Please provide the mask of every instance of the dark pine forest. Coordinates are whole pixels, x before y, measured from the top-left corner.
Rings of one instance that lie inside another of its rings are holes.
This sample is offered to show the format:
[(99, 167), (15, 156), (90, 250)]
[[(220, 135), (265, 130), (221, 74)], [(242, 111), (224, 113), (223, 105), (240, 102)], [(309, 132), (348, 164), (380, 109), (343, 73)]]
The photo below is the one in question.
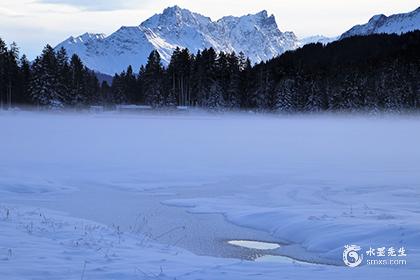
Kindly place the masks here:
[(0, 38), (0, 100), (2, 109), (31, 105), (40, 108), (86, 108), (92, 105), (100, 105), (110, 108), (120, 104), (134, 104), (149, 105), (156, 109), (180, 106), (195, 106), (215, 111), (232, 110), (252, 110), (266, 112), (284, 112), (355, 111), (389, 111), (393, 112), (412, 111), (420, 109), (420, 30), (399, 36), (382, 34), (376, 35), (351, 37), (331, 43), (325, 46), (321, 44), (310, 44), (267, 61), (254, 65), (241, 53), (217, 53), (212, 49), (206, 49), (193, 55), (186, 49), (175, 49), (168, 67), (164, 67), (158, 52), (154, 51), (150, 54), (147, 64), (138, 69), (133, 69), (130, 65), (125, 72), (114, 75), (111, 85), (104, 81), (100, 83), (95, 73), (84, 66), (80, 58), (75, 55), (69, 58), (64, 49), (56, 51), (48, 44), (34, 61), (29, 62), (25, 55), (20, 56), (18, 48), (15, 44), (8, 46)]

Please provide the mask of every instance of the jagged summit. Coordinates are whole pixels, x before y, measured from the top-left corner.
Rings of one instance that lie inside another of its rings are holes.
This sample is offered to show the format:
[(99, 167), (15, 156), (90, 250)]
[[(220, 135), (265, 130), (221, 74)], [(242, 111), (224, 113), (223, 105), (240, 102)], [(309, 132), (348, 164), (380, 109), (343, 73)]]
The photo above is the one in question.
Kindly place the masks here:
[(186, 9), (183, 9), (178, 6), (174, 6), (165, 9), (161, 14), (156, 14), (142, 23), (140, 26), (153, 27), (157, 27), (161, 26), (164, 27), (168, 27), (173, 25), (178, 26), (184, 25), (199, 24), (205, 23), (206, 24), (211, 22), (211, 19), (197, 13), (194, 13)]
[(69, 55), (78, 54), (89, 68), (111, 75), (126, 69), (128, 65), (132, 65), (134, 69), (138, 69), (141, 65), (146, 63), (147, 56), (154, 49), (160, 53), (164, 63), (168, 63), (175, 47), (187, 48), (193, 53), (203, 49), (212, 47), (217, 51), (243, 53), (255, 63), (269, 59), (282, 53), (287, 50), (293, 49), (299, 46), (298, 40), (293, 32), (281, 32), (277, 25), (274, 15), (269, 16), (266, 10), (260, 12), (239, 17), (227, 16), (215, 21), (210, 18), (177, 6), (165, 8), (162, 13), (154, 15), (137, 26), (131, 27), (122, 27), (108, 37), (101, 34), (85, 34), (75, 38), (71, 37), (56, 47), (63, 47), (68, 51)]
[(84, 43), (92, 41), (102, 40), (105, 39), (106, 35), (101, 33), (86, 33), (88, 32), (76, 37), (71, 36), (66, 40), (64, 42), (76, 44), (79, 43)]

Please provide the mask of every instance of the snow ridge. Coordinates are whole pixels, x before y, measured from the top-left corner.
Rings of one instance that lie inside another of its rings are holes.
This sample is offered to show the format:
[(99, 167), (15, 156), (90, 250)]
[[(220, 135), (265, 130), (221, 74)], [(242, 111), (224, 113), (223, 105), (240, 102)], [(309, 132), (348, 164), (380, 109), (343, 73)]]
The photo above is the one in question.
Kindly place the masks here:
[(328, 37), (321, 35), (313, 35), (315, 36), (311, 36), (300, 39), (299, 43), (302, 46), (313, 43), (320, 43), (324, 45), (326, 45), (329, 43), (336, 41), (339, 38), (337, 37)]
[(72, 37), (59, 44), (56, 49), (64, 47), (70, 56), (74, 54), (79, 55), (86, 65), (94, 70), (111, 75), (124, 70), (131, 64), (135, 70), (145, 63), (149, 54), (154, 48), (161, 54), (164, 64), (168, 64), (172, 53), (176, 47), (187, 48), (193, 53), (203, 49), (212, 47), (217, 51), (234, 52), (242, 52), (255, 63), (270, 59), (281, 54), (286, 51), (299, 47), (299, 41), (293, 32), (281, 32), (273, 15), (269, 16), (266, 10), (255, 14), (251, 14), (239, 17), (227, 16), (213, 22), (210, 18), (176, 6), (165, 9), (162, 14), (156, 14), (139, 25), (134, 27), (122, 27), (108, 37), (102, 34), (92, 34), (86, 33), (76, 38)]
[(420, 7), (415, 10), (411, 12), (392, 15), (388, 17), (382, 14), (373, 16), (368, 23), (361, 25), (357, 25), (352, 28), (343, 34), (342, 33), (341, 39), (353, 36), (359, 35), (382, 34), (380, 33), (393, 34), (401, 34), (420, 29)]

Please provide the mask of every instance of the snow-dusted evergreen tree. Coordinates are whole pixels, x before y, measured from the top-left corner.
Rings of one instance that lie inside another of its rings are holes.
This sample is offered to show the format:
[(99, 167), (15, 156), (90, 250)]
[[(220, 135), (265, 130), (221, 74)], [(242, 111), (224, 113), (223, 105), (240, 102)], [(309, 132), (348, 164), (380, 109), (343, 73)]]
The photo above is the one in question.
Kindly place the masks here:
[(213, 48), (210, 48), (198, 53), (193, 63), (192, 68), (192, 81), (191, 85), (194, 96), (195, 102), (198, 106), (205, 107), (206, 102), (209, 100), (209, 94), (210, 88), (215, 80), (217, 80), (217, 72), (216, 63), (217, 55)]
[(222, 90), (223, 97), (225, 101), (227, 106), (229, 105), (229, 100), (228, 93), (230, 78), (230, 72), (229, 65), (228, 56), (229, 55), (224, 52), (220, 52), (217, 56), (215, 63), (214, 75), (214, 79), (218, 81), (220, 86)]
[(138, 90), (137, 84), (137, 80), (135, 76), (131, 65), (129, 65), (126, 71), (126, 74), (124, 78), (125, 84), (125, 96), (126, 96), (128, 100), (134, 100)]
[(115, 104), (114, 99), (111, 88), (108, 83), (109, 82), (103, 81), (100, 87), (99, 96), (96, 104), (104, 106), (104, 107), (109, 109), (114, 107)]
[(87, 69), (77, 55), (73, 55), (69, 62), (68, 56), (63, 48), (56, 52), (51, 46), (47, 45), (42, 52), (41, 56), (37, 57), (31, 67), (29, 89), (29, 93), (35, 105), (46, 106), (52, 108), (61, 108), (65, 106), (76, 107), (85, 106), (92, 103), (92, 101), (99, 93), (99, 86), (98, 81), (94, 73)]
[(139, 72), (137, 76), (137, 89), (133, 102), (136, 104), (143, 104), (145, 103), (144, 88), (144, 81), (145, 67), (142, 65), (139, 70)]
[(143, 77), (142, 76), (145, 98), (145, 103), (154, 107), (160, 107), (164, 105), (163, 79), (164, 71), (161, 61), (160, 54), (156, 51), (152, 51), (148, 59), (148, 61), (145, 67), (145, 71)]
[(348, 111), (355, 111), (359, 110), (362, 106), (362, 96), (361, 98), (362, 93), (359, 86), (359, 81), (357, 73), (347, 73), (345, 76), (341, 85), (341, 91), (338, 92), (341, 96), (342, 103), (339, 108)]
[(87, 100), (86, 105), (94, 104), (98, 104), (100, 100), (99, 95), (100, 90), (100, 86), (99, 81), (95, 73), (89, 70), (85, 67), (85, 74), (86, 96)]
[(371, 113), (376, 114), (378, 113), (385, 108), (385, 98), (387, 90), (386, 87), (386, 77), (385, 73), (381, 71), (380, 73), (376, 73), (372, 82), (372, 87), (370, 88), (369, 89), (367, 97), (366, 96), (367, 107)]
[(240, 77), (239, 99), (240, 105), (241, 108), (245, 108), (247, 109), (251, 108), (252, 101), (251, 100), (252, 96), (251, 94), (253, 81), (252, 77), (253, 77), (251, 62), (243, 53), (240, 53), (239, 59)]
[(168, 89), (166, 94), (164, 98), (164, 106), (167, 107), (176, 107), (178, 103), (177, 101), (177, 97), (175, 92), (174, 89), (170, 88), (172, 89)]
[(7, 80), (6, 70), (7, 54), (7, 49), (6, 44), (0, 37), (0, 109), (4, 108), (6, 93), (7, 95), (7, 86), (6, 88)]
[(206, 108), (217, 111), (223, 110), (225, 106), (225, 101), (223, 97), (223, 90), (218, 81), (214, 81), (210, 87), (207, 98), (206, 99), (203, 104)]
[(56, 52), (56, 64), (57, 62), (56, 69), (58, 83), (57, 86), (57, 90), (60, 96), (64, 97), (63, 98), (64, 105), (74, 105), (68, 103), (67, 97), (70, 91), (70, 76), (71, 72), (68, 61), (69, 61), (66, 51), (63, 47)]
[(29, 90), (31, 77), (32, 73), (31, 72), (30, 63), (25, 54), (20, 58), (19, 62), (20, 72), (19, 70), (18, 95), (15, 99), (15, 103), (20, 104), (28, 105), (31, 103), (31, 99), (29, 95)]
[(412, 108), (413, 110), (418, 109), (420, 109), (420, 80), (418, 77), (418, 67), (417, 63), (414, 61), (407, 65), (408, 69), (407, 71), (409, 83), (408, 99), (407, 106), (408, 108)]
[(137, 79), (134, 74), (131, 65), (129, 65), (126, 70), (121, 73), (114, 76), (112, 84), (112, 92), (114, 97), (114, 101), (118, 104), (133, 103), (136, 99), (138, 94), (138, 83)]
[(296, 110), (296, 106), (295, 102), (296, 98), (296, 92), (295, 81), (291, 79), (282, 79), (278, 84), (276, 88), (277, 102), (276, 106), (276, 110), (281, 112), (288, 113), (292, 112)]
[(40, 56), (36, 58), (32, 66), (32, 76), (30, 86), (30, 93), (33, 100), (37, 105), (45, 106), (56, 109), (64, 107), (64, 98), (62, 95), (62, 85), (60, 85), (60, 80), (57, 63), (57, 58), (53, 48), (51, 46), (47, 45)]
[(227, 56), (229, 76), (229, 80), (228, 87), (226, 93), (226, 107), (233, 109), (239, 109), (241, 100), (240, 95), (241, 76), (240, 68), (239, 59), (234, 52)]
[(10, 46), (10, 47), (7, 53), (6, 68), (7, 85), (6, 83), (7, 92), (6, 99), (8, 108), (12, 108), (12, 103), (16, 101), (16, 98), (18, 94), (19, 72), (18, 60), (19, 58), (19, 50), (16, 43), (14, 41)]
[(400, 112), (402, 109), (402, 103), (404, 91), (406, 90), (404, 84), (399, 81), (398, 77), (399, 76), (394, 73), (390, 72), (387, 76), (386, 84), (388, 85), (387, 88), (385, 95), (385, 107), (384, 109), (389, 112)]
[(274, 82), (271, 76), (271, 74), (266, 64), (261, 64), (257, 72), (256, 82), (252, 93), (251, 102), (258, 110), (262, 111), (267, 110), (273, 110), (275, 105), (275, 98), (274, 94), (275, 94)]
[(112, 82), (111, 90), (113, 98), (112, 98), (114, 103), (117, 104), (124, 104), (128, 102), (128, 100), (126, 94), (126, 88), (125, 79), (126, 73), (124, 70), (123, 72), (114, 76)]
[(77, 55), (73, 55), (70, 62), (70, 87), (68, 91), (67, 98), (67, 102), (73, 106), (77, 106), (86, 102), (87, 102), (86, 93), (86, 88), (84, 82), (84, 67), (82, 62)]
[(12, 103), (16, 102), (16, 98), (18, 94), (18, 85), (19, 81), (18, 77), (19, 73), (18, 59), (19, 53), (18, 49), (15, 43), (11, 44), (9, 50), (4, 41), (3, 42), (0, 37), (0, 109), (4, 108), (8, 108), (12, 107)]
[(178, 101), (178, 105), (184, 106), (191, 105), (192, 101), (191, 100), (191, 69), (192, 57), (188, 49), (184, 49), (176, 48), (172, 55), (167, 71), (167, 79), (168, 81), (167, 86), (169, 89), (167, 94), (165, 97), (165, 105), (170, 106), (174, 106), (174, 96)]
[(306, 102), (304, 107), (303, 110), (307, 112), (318, 112), (322, 110), (322, 94), (318, 84), (316, 81), (311, 79), (306, 83), (305, 84), (306, 98)]

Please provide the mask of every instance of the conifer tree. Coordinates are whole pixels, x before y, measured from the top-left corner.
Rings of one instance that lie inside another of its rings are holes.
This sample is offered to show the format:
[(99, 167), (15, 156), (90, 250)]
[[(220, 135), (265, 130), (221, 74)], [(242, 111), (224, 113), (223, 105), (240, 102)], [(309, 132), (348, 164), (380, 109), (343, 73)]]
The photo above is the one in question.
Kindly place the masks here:
[(225, 98), (226, 102), (226, 106), (231, 109), (239, 109), (241, 100), (241, 96), (240, 91), (241, 82), (240, 75), (241, 75), (240, 70), (241, 65), (239, 64), (239, 60), (234, 52), (229, 54), (227, 58), (228, 62), (229, 82)]
[(23, 105), (30, 105), (31, 103), (31, 99), (29, 95), (29, 89), (31, 77), (31, 73), (30, 64), (25, 54), (20, 58), (19, 63), (19, 67), (20, 69), (18, 77), (19, 82), (18, 83), (18, 94), (14, 101), (15, 101), (16, 104)]
[(222, 111), (225, 106), (225, 101), (223, 97), (223, 90), (218, 81), (214, 81), (210, 87), (209, 92), (205, 101), (204, 102), (205, 107), (210, 109), (211, 110), (220, 111), (221, 109)]
[(8, 85), (7, 78), (7, 68), (8, 52), (7, 47), (5, 42), (0, 38), (0, 109), (3, 109), (5, 105), (6, 101), (7, 91), (7, 83)]
[(10, 47), (6, 54), (6, 63), (5, 68), (6, 82), (5, 87), (6, 85), (6, 98), (7, 108), (12, 108), (12, 103), (16, 103), (16, 98), (18, 94), (19, 72), (18, 60), (19, 56), (19, 49), (14, 41), (10, 46)]
[(67, 98), (67, 103), (73, 106), (77, 106), (87, 102), (86, 91), (86, 87), (84, 79), (84, 67), (82, 62), (77, 55), (72, 55), (70, 63), (70, 80)]
[(145, 98), (145, 103), (154, 107), (160, 107), (164, 105), (163, 79), (164, 74), (164, 70), (162, 65), (161, 60), (160, 54), (156, 51), (152, 51), (149, 57), (148, 56), (148, 61), (145, 67), (144, 75), (143, 79), (143, 83)]
[(58, 68), (59, 70), (56, 54), (51, 46), (47, 45), (40, 56), (36, 58), (32, 66), (32, 75), (30, 85), (30, 94), (35, 104), (39, 106), (46, 106), (50, 108), (62, 108), (64, 105), (64, 96), (62, 96), (62, 86), (60, 83), (61, 78), (59, 77)]
[(296, 92), (295, 81), (291, 79), (282, 79), (278, 84), (276, 88), (277, 102), (275, 106), (275, 111), (278, 111), (288, 113), (292, 112), (296, 110), (296, 105), (294, 101), (296, 100), (295, 95), (297, 94)]

